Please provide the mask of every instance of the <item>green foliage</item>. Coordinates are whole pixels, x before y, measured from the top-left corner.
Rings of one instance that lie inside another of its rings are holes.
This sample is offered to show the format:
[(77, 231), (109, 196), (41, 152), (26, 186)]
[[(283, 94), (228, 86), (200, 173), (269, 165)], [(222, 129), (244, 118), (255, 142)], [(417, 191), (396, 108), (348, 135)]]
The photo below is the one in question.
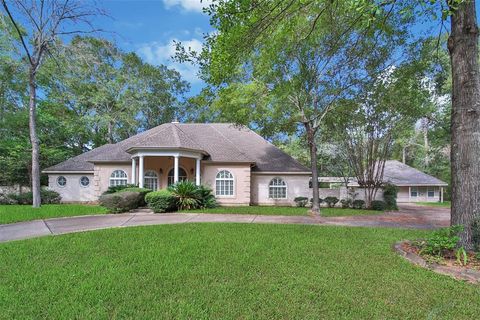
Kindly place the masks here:
[(328, 205), (327, 206), (331, 208), (336, 207), (334, 206), (338, 203), (339, 199), (335, 197), (329, 197), (331, 196), (324, 198), (324, 202)]
[(133, 192), (130, 191), (126, 192), (119, 192), (115, 193), (107, 194), (100, 196), (99, 201), (100, 205), (106, 208), (109, 212), (114, 213), (120, 213), (129, 211), (138, 208), (139, 204), (142, 200), (142, 193), (138, 192)]
[(145, 196), (145, 200), (149, 207), (156, 213), (162, 213), (176, 211), (177, 209), (176, 199), (172, 193), (172, 192), (166, 189), (155, 191), (149, 193)]
[(472, 236), (472, 240), (473, 246), (475, 251), (480, 252), (480, 217), (477, 217), (477, 218), (473, 220), (471, 228)]
[(133, 184), (129, 184), (125, 185), (109, 186), (108, 189), (102, 194), (109, 194), (116, 193), (120, 191), (129, 188), (127, 189), (133, 188), (137, 188), (137, 186)]
[(198, 188), (193, 182), (187, 180), (185, 181), (180, 181), (173, 185), (168, 188), (171, 193), (175, 197), (177, 206), (180, 210), (191, 209), (197, 209), (200, 205), (200, 196)]
[[(10, 203), (6, 202), (1, 204), (13, 204), (28, 205), (32, 205), (33, 201), (33, 197), (32, 192), (25, 192), (27, 193), (13, 194), (8, 194), (7, 197), (11, 200)], [(41, 191), (41, 204), (57, 204), (61, 202), (61, 198), (60, 194), (52, 190), (47, 189), (42, 187)]]
[(360, 199), (358, 199), (353, 201), (352, 206), (355, 209), (365, 209), (365, 201)]
[(139, 192), (141, 195), (141, 197), (138, 204), (138, 207), (142, 207), (146, 205), (145, 198), (146, 194), (153, 191), (151, 189), (135, 187), (126, 187), (128, 188), (121, 189), (118, 191), (116, 192)]
[(373, 200), (371, 204), (371, 209), (378, 211), (382, 211), (386, 210), (387, 204), (386, 206), (386, 202), (378, 200)]
[(217, 205), (217, 203), (214, 195), (212, 189), (206, 186), (202, 185), (198, 186), (197, 187), (199, 198), (199, 208), (204, 209), (215, 208)]
[(383, 196), (385, 203), (386, 207), (384, 208), (387, 210), (398, 210), (397, 201), (398, 187), (392, 184), (386, 184), (384, 185), (383, 186)]
[(342, 208), (348, 208), (352, 207), (353, 203), (352, 199), (348, 198), (346, 199), (341, 199), (340, 201)]
[(297, 207), (305, 207), (307, 205), (308, 201), (308, 197), (296, 197), (294, 198), (294, 202), (295, 202)]
[(456, 259), (457, 263), (458, 263), (461, 265), (467, 265), (468, 261), (468, 255), (466, 251), (462, 246), (461, 248), (459, 248), (455, 251)]
[(420, 248), (420, 252), (423, 254), (438, 256), (442, 256), (449, 251), (455, 250), (457, 246), (460, 239), (459, 234), (463, 230), (463, 226), (459, 225), (455, 225), (447, 228), (443, 228), (436, 231), (431, 234), (426, 240), (422, 241), (417, 244)]

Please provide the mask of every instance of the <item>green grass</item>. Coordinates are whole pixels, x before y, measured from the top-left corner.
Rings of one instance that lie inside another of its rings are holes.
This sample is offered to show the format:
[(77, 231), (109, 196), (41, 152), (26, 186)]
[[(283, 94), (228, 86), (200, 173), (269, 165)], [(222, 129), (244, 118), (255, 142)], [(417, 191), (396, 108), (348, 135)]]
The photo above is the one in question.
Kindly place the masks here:
[[(180, 212), (189, 213), (203, 213), (226, 214), (241, 214), (264, 215), (273, 215), (296, 216), (308, 215), (308, 208), (296, 207), (261, 206), (235, 206), (233, 207), (220, 207), (209, 209), (185, 210)], [(343, 216), (365, 215), (378, 214), (384, 213), (382, 211), (350, 209), (334, 208), (325, 208), (321, 207), (321, 215), (326, 217)]]
[(43, 205), (39, 208), (33, 208), (29, 205), (0, 205), (0, 224), (3, 224), (40, 219), (52, 218), (94, 214), (101, 214), (106, 213), (106, 209), (99, 206), (73, 204), (54, 204), (50, 205)]
[(444, 201), (443, 203), (439, 202), (417, 202), (415, 203), (421, 205), (426, 206), (439, 207), (443, 207), (450, 208), (451, 206), (451, 202), (449, 201)]
[(421, 238), (427, 234), (422, 231), (391, 229), (325, 227), (298, 225), (202, 224), (184, 224), (114, 229), (41, 238), (0, 244), (0, 319), (42, 318), (47, 319), (122, 319), (347, 319), (476, 319), (480, 313), (480, 286), (469, 285), (412, 265), (392, 251), (391, 246), (396, 240)]

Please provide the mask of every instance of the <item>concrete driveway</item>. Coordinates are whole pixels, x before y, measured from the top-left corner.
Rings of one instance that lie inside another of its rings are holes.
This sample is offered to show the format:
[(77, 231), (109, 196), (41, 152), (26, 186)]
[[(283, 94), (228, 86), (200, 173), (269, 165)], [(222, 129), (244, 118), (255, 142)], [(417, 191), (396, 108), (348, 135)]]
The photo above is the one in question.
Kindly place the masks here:
[(400, 210), (395, 212), (389, 212), (379, 215), (372, 215), (345, 217), (321, 217), (299, 216), (272, 216), (225, 214), (185, 214), (181, 213), (165, 214), (155, 214), (140, 212), (122, 214), (96, 215), (39, 220), (0, 225), (0, 242), (32, 238), (50, 235), (54, 235), (118, 227), (126, 227), (147, 225), (214, 222), (231, 223), (256, 223), (289, 224), (330, 225), (368, 227), (384, 227), (430, 229), (449, 226), (450, 222), (450, 209), (412, 205), (400, 205)]

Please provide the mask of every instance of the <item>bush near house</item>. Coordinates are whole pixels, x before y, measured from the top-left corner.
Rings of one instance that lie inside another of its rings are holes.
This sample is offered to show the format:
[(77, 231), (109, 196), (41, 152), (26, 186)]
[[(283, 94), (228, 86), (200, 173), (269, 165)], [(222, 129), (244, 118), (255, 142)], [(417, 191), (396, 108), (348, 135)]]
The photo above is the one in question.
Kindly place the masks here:
[(161, 213), (177, 211), (176, 200), (172, 192), (166, 189), (162, 189), (162, 190), (151, 192), (145, 196), (145, 200), (149, 208), (150, 208), (156, 213)]
[(352, 203), (353, 203), (352, 199), (348, 198), (346, 199), (341, 199), (340, 202), (343, 209), (344, 207), (344, 209), (352, 207)]
[[(0, 204), (12, 204), (29, 205), (33, 205), (33, 196), (32, 192), (25, 192), (27, 193), (0, 195)], [(60, 194), (54, 191), (44, 188), (42, 188), (40, 192), (41, 194), (41, 204), (56, 204), (60, 203), (61, 199)]]
[(383, 197), (386, 205), (385, 209), (390, 210), (398, 210), (397, 201), (398, 187), (394, 185), (390, 184), (385, 184), (383, 187)]
[(378, 211), (384, 211), (386, 208), (386, 203), (384, 201), (378, 200), (373, 200), (371, 204), (372, 209)]
[[(320, 198), (319, 199), (319, 204), (320, 204), (324, 202), (324, 199)], [(312, 203), (313, 202), (313, 198), (310, 198), (310, 203)]]
[(295, 199), (294, 197), (294, 202), (295, 202), (297, 207), (304, 207), (306, 206), (308, 202), (308, 198), (306, 197), (296, 197)]
[(336, 197), (327, 197), (323, 200), (327, 203), (327, 206), (331, 208), (335, 207), (336, 203), (340, 202), (338, 201), (340, 200)]
[(364, 209), (365, 207), (365, 201), (363, 200), (358, 199), (353, 201), (352, 206), (355, 209)]
[(128, 188), (121, 189), (118, 191), (117, 191), (118, 193), (127, 192), (139, 192), (141, 195), (141, 197), (138, 204), (138, 207), (141, 207), (146, 206), (145, 197), (148, 193), (152, 192), (152, 190), (151, 189), (135, 187), (126, 187)]
[(217, 203), (212, 189), (206, 186), (202, 185), (201, 185), (197, 187), (200, 198), (199, 204), (201, 209), (209, 208), (213, 208), (217, 207)]
[(100, 205), (106, 208), (111, 213), (119, 213), (126, 212), (130, 210), (136, 209), (143, 198), (142, 193), (138, 192), (127, 191), (123, 192), (119, 192), (110, 194), (104, 194), (100, 196), (99, 201)]
[(133, 184), (129, 184), (125, 185), (109, 186), (108, 189), (102, 194), (110, 194), (118, 192), (125, 189), (132, 188), (137, 188), (137, 186)]

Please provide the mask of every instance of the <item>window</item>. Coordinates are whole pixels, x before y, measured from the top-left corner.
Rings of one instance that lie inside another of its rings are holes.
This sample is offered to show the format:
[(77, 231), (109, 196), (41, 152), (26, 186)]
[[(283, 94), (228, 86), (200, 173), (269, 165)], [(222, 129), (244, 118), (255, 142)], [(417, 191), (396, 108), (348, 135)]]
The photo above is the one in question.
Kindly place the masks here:
[(60, 187), (65, 187), (67, 182), (66, 178), (64, 176), (61, 176), (57, 177), (57, 185)]
[(410, 193), (411, 197), (417, 197), (418, 195), (418, 188), (416, 187), (411, 187), (411, 189)]
[[(187, 174), (185, 170), (183, 168), (179, 168), (179, 181), (183, 181), (187, 180)], [(169, 171), (168, 176), (168, 185), (170, 185), (174, 184), (174, 168), (173, 168)]]
[(127, 175), (125, 171), (121, 170), (116, 170), (112, 172), (110, 179), (110, 186), (116, 186), (123, 185), (127, 185)]
[(435, 197), (435, 192), (434, 188), (428, 188), (427, 191), (427, 195), (430, 199), (431, 198)]
[(226, 170), (221, 170), (223, 171), (218, 172), (216, 176), (215, 183), (215, 194), (218, 196), (233, 196), (234, 194), (234, 178), (232, 174), (228, 171)]
[(269, 186), (269, 198), (274, 199), (286, 199), (287, 197), (287, 186), (284, 180), (280, 178), (275, 178), (270, 181)]
[(86, 176), (82, 176), (80, 179), (80, 185), (83, 187), (88, 187), (90, 183), (90, 181), (88, 177)]
[(158, 190), (158, 177), (156, 172), (152, 170), (149, 170), (145, 172), (144, 179), (144, 187), (150, 189), (154, 191)]

